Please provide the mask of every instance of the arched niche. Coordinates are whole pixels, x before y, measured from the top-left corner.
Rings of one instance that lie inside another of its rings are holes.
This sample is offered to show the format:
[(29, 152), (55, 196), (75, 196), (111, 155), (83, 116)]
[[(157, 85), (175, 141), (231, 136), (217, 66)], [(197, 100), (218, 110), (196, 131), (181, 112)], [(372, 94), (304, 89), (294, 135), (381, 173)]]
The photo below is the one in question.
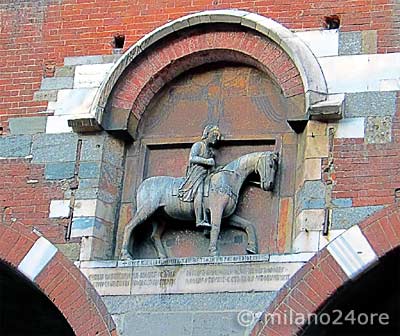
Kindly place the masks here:
[[(268, 241), (269, 246), (274, 245), (280, 246), (274, 252), (284, 252), (290, 248), (293, 223), (293, 212), (296, 207), (292, 188), (295, 184), (299, 190), (304, 180), (301, 173), (294, 177), (294, 171), (303, 172), (306, 168), (303, 164), (305, 149), (309, 142), (301, 140), (299, 146), (295, 132), (302, 132), (309, 119), (327, 119), (340, 117), (340, 104), (329, 102), (324, 76), (317, 60), (308, 47), (290, 31), (276, 22), (258, 15), (241, 11), (208, 11), (187, 16), (169, 23), (157, 29), (144, 37), (129, 49), (114, 66), (99, 90), (92, 105), (91, 115), (87, 118), (70, 121), (71, 126), (78, 131), (92, 130), (100, 127), (111, 133), (129, 140), (134, 140), (134, 147), (140, 147), (141, 125), (148, 123), (147, 119), (151, 117), (150, 109), (163, 94), (165, 88), (182, 75), (213, 65), (238, 65), (256, 69), (261, 73), (268, 77), (276, 95), (285, 108), (278, 108), (276, 116), (280, 124), (275, 130), (291, 129), (285, 137), (266, 136), (272, 128), (259, 129), (264, 136), (261, 141), (268, 141), (282, 154), (281, 159), (280, 174), (290, 170), (291, 175), (279, 177), (289, 191), (279, 192), (279, 197), (274, 204), (277, 213), (274, 217), (276, 233)], [(144, 163), (140, 169), (132, 170), (130, 166), (126, 166), (125, 185), (131, 186), (130, 191), (124, 186), (120, 220), (118, 226), (116, 250), (117, 255), (122, 238), (122, 232), (134, 208), (134, 190), (145, 177), (145, 152), (136, 152), (136, 160)], [(241, 135), (240, 129), (230, 134), (227, 127), (226, 141), (238, 141), (234, 139), (260, 141), (250, 133), (251, 125), (247, 125), (247, 130)], [(188, 148), (198, 137), (193, 129), (190, 138), (187, 134), (179, 140)], [(158, 139), (160, 144), (148, 143), (151, 148), (164, 148), (166, 141)], [(231, 111), (241, 105), (232, 97), (229, 102), (236, 102), (238, 106), (232, 106)], [(204, 123), (199, 121), (198, 133)], [(163, 129), (167, 133), (175, 127)], [(319, 166), (321, 161), (314, 160)], [(168, 144), (173, 147), (180, 145)]]
[[(264, 254), (284, 252), (290, 245), (296, 171), (295, 167), (297, 154), (298, 136), (287, 122), (287, 115), (301, 109), (303, 102), (287, 98), (271, 76), (255, 67), (238, 62), (239, 58), (234, 62), (213, 62), (188, 70), (169, 82), (154, 96), (141, 115), (134, 141), (127, 151), (127, 159), (122, 208), (124, 213), (126, 208), (131, 206), (130, 211), (136, 211), (135, 195), (140, 183), (148, 177), (167, 175), (176, 177), (184, 176), (188, 160), (191, 145), (199, 139), (203, 128), (209, 124), (218, 124), (224, 137), (216, 153), (216, 165), (223, 165), (245, 154), (260, 151), (274, 151), (280, 153), (280, 165), (278, 182), (273, 192), (265, 192), (249, 181), (243, 186), (236, 214), (252, 222), (256, 229), (258, 253)], [(151, 221), (161, 221), (167, 225), (162, 241), (169, 257), (207, 256), (209, 239), (201, 229), (195, 229), (194, 224), (173, 220), (158, 213), (137, 230), (134, 239), (133, 258), (157, 258), (156, 252), (150, 238), (151, 232)], [(224, 220), (219, 247), (221, 255), (246, 255), (247, 238), (244, 231), (230, 227)], [(129, 218), (125, 218), (125, 222), (120, 222), (121, 233)]]

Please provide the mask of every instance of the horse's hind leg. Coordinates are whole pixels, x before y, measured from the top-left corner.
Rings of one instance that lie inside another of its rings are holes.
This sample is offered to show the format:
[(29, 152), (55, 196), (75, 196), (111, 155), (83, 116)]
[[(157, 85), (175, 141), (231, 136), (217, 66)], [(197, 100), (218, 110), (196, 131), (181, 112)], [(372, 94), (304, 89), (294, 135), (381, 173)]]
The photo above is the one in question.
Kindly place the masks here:
[(147, 219), (156, 211), (157, 207), (153, 207), (149, 206), (149, 204), (144, 205), (146, 206), (141, 206), (137, 211), (133, 218), (130, 222), (125, 228), (124, 233), (124, 237), (123, 244), (121, 252), (121, 259), (130, 259), (131, 257), (128, 251), (128, 248), (132, 233), (135, 227), (139, 225), (145, 221)]
[(229, 219), (229, 225), (239, 228), (245, 231), (247, 235), (248, 243), (246, 250), (250, 253), (254, 254), (258, 253), (256, 234), (254, 226), (247, 220), (237, 215), (232, 215)]
[(153, 229), (151, 237), (156, 249), (158, 257), (161, 259), (167, 258), (167, 255), (161, 240), (161, 238), (165, 228), (165, 222), (161, 219), (158, 221), (153, 221)]

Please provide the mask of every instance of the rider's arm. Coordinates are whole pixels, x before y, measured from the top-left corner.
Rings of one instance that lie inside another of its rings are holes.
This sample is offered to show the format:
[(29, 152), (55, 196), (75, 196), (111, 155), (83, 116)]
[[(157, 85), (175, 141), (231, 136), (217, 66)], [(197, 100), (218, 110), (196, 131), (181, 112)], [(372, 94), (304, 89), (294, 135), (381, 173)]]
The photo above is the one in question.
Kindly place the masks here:
[(201, 152), (201, 148), (202, 144), (203, 143), (199, 142), (193, 145), (191, 149), (189, 160), (190, 163), (198, 164), (211, 167), (215, 165), (215, 162), (213, 158), (207, 159), (200, 156)]

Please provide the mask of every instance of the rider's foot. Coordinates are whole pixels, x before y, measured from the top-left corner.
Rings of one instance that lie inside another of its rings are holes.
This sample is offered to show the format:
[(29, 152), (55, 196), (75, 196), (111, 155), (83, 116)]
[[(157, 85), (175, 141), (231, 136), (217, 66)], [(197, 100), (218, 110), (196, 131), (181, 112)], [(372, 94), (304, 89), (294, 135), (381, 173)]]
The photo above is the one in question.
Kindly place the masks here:
[(211, 228), (211, 224), (203, 220), (204, 221), (202, 221), (198, 223), (196, 223), (196, 227), (202, 227)]
[(121, 255), (120, 259), (123, 260), (130, 260), (131, 258), (130, 254), (126, 251), (122, 251), (121, 254)]

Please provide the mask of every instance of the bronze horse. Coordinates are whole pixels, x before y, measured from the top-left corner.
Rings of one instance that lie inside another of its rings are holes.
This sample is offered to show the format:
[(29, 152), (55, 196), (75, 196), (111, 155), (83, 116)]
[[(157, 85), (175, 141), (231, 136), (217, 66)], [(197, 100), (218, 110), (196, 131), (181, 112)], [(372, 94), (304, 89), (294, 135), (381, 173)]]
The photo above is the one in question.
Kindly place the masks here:
[[(222, 218), (229, 217), (229, 224), (242, 229), (246, 231), (248, 238), (247, 252), (257, 253), (257, 248), (255, 230), (252, 224), (239, 216), (233, 214), (237, 205), (240, 190), (247, 177), (254, 172), (260, 176), (260, 187), (265, 191), (272, 191), (274, 186), (276, 172), (278, 167), (278, 153), (266, 151), (247, 154), (219, 168), (210, 175), (208, 197), (204, 197), (204, 205), (211, 218), (211, 227), (209, 253), (213, 256), (218, 255), (217, 244)], [(194, 220), (195, 216), (193, 202), (182, 202), (174, 192), (174, 188), (181, 185), (185, 179), (166, 176), (156, 176), (144, 180), (138, 188), (137, 197), (137, 211), (130, 223), (125, 227), (124, 241), (121, 253), (123, 259), (131, 258), (128, 249), (133, 230), (145, 221), (161, 207), (169, 217), (180, 220)], [(161, 239), (164, 227), (156, 223), (153, 226), (152, 239), (154, 243), (159, 257), (164, 259), (166, 255)]]

